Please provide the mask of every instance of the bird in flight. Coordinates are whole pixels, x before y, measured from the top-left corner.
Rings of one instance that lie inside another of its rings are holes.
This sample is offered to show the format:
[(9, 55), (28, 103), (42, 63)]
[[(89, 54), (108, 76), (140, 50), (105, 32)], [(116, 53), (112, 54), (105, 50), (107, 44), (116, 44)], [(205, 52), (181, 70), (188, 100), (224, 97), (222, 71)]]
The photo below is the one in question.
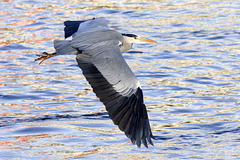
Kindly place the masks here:
[(76, 60), (84, 75), (93, 89), (93, 91), (100, 100), (105, 106), (110, 118), (112, 119), (115, 125), (118, 125), (119, 129), (124, 132), (127, 137), (131, 139), (131, 142), (139, 147), (143, 144), (147, 148), (149, 143), (153, 145), (152, 139), (153, 137), (150, 126), (146, 107), (144, 103), (142, 90), (139, 82), (127, 64), (122, 55), (121, 52), (126, 52), (132, 48), (133, 43), (158, 43), (155, 41), (141, 37), (134, 34), (125, 34), (112, 30), (108, 27), (109, 21), (103, 18), (93, 18), (93, 19), (78, 21), (65, 21), (64, 23), (65, 39), (72, 36), (72, 40), (54, 40), (54, 47), (57, 52), (50, 54), (46, 52), (36, 56), (40, 57), (34, 60), (36, 61), (41, 60), (40, 64), (45, 60), (54, 56), (61, 55), (76, 55)]

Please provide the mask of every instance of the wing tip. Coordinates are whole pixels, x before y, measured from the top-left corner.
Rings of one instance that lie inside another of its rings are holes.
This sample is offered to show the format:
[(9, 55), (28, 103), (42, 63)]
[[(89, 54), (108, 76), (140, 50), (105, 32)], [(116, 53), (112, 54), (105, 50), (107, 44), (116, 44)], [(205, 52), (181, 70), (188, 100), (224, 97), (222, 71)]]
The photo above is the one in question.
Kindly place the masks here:
[(64, 24), (65, 28), (64, 29), (64, 35), (65, 39), (71, 36), (78, 31), (79, 25), (84, 22), (86, 21), (84, 20), (80, 21), (65, 21)]
[[(131, 124), (132, 125), (128, 124), (128, 127), (130, 128), (126, 128), (125, 130), (122, 130), (125, 134), (131, 141), (133, 145), (136, 145), (140, 148), (142, 144), (143, 144), (147, 149), (149, 145), (155, 146), (154, 145), (152, 139), (156, 139), (155, 138), (152, 134), (148, 119), (141, 119), (137, 121), (141, 122), (142, 121), (144, 123), (137, 123), (141, 125), (136, 126), (136, 123)], [(131, 123), (131, 120), (133, 119), (129, 119), (130, 124)], [(133, 129), (135, 125), (135, 127), (137, 128)]]
[(151, 139), (151, 138), (154, 139), (154, 137), (152, 136), (149, 137), (144, 137), (141, 139), (135, 140), (137, 139), (131, 139), (131, 141), (133, 145), (137, 145), (138, 148), (142, 148), (141, 147), (143, 143), (143, 147), (144, 145), (147, 149), (149, 145), (155, 146), (154, 145)]

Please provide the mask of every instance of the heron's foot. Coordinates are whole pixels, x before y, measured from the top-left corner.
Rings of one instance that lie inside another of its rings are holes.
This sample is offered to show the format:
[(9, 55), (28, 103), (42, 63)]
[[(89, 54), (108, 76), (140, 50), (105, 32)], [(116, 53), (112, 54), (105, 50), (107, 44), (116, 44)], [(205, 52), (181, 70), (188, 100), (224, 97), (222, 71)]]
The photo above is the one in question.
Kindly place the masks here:
[(40, 57), (34, 60), (37, 61), (41, 60), (42, 61), (38, 64), (40, 64), (45, 61), (45, 60), (58, 55), (56, 52), (50, 54), (46, 52), (44, 52), (41, 54), (36, 56)]

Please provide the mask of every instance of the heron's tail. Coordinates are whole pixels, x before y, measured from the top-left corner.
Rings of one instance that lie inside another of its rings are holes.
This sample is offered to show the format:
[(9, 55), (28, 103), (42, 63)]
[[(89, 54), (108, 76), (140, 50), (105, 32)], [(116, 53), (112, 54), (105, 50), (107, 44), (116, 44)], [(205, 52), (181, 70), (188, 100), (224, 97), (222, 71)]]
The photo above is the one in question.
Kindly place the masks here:
[(76, 55), (78, 52), (78, 50), (72, 47), (71, 46), (71, 41), (69, 40), (54, 40), (54, 47), (56, 51), (57, 54), (62, 55), (68, 55), (72, 54)]

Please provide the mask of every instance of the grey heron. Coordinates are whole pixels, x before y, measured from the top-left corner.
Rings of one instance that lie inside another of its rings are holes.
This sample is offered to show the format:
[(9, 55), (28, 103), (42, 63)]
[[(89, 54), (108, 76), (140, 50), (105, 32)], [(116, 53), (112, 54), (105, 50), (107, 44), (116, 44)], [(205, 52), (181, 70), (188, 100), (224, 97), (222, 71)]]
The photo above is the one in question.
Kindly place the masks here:
[(114, 124), (118, 126), (121, 131), (125, 132), (126, 136), (132, 140), (130, 141), (140, 147), (143, 142), (145, 147), (148, 147), (147, 143), (153, 144), (152, 139), (153, 137), (150, 126), (146, 107), (144, 103), (142, 90), (140, 86), (139, 82), (127, 64), (122, 55), (121, 52), (125, 52), (131, 49), (133, 43), (158, 43), (152, 40), (141, 37), (134, 34), (123, 34), (113, 30), (109, 29), (108, 24), (110, 22), (103, 18), (93, 18), (93, 19), (81, 21), (65, 21), (64, 23), (65, 39), (72, 36), (72, 40), (54, 40), (54, 47), (56, 52), (52, 54), (45, 52), (39, 56), (36, 60), (43, 60), (41, 62), (51, 57), (58, 55), (64, 55), (71, 54), (76, 55), (77, 62), (87, 80), (93, 89), (93, 91), (100, 100), (105, 106), (110, 118), (113, 120)]

